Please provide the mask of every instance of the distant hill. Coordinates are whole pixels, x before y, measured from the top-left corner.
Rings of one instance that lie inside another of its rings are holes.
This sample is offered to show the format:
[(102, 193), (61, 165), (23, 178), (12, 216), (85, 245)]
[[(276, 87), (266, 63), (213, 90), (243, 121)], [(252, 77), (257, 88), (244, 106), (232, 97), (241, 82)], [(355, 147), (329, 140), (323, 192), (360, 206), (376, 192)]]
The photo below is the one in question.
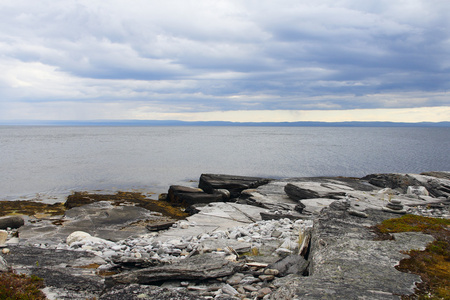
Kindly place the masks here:
[(249, 126), (260, 127), (264, 126), (279, 127), (450, 127), (450, 122), (423, 122), (413, 123), (391, 122), (237, 122), (215, 121), (196, 121), (192, 122), (173, 120), (95, 120), (83, 121), (75, 120), (71, 121), (53, 120), (28, 120), (6, 121), (0, 120), (0, 125), (45, 126)]

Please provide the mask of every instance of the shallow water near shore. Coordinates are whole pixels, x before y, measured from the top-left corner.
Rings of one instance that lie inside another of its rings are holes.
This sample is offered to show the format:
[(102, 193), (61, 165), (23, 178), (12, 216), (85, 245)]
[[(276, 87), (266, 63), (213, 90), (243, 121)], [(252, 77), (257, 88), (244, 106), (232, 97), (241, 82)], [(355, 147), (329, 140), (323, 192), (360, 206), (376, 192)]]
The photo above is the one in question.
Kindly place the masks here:
[(315, 176), (350, 176), (359, 177), (372, 173), (417, 173), (434, 170), (450, 171), (450, 128), (391, 128), (299, 127), (112, 127), (0, 126), (0, 200), (34, 199), (47, 202), (64, 201), (65, 197), (74, 191), (88, 191), (111, 192), (120, 190), (141, 192), (155, 198), (173, 184), (195, 186), (201, 173), (214, 173), (277, 178)]

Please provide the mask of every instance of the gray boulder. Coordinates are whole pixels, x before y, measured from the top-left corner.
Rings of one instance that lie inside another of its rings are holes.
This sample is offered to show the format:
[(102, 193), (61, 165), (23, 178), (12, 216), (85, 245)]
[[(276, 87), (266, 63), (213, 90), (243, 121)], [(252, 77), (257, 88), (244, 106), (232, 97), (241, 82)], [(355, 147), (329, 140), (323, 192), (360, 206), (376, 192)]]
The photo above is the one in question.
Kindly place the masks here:
[(24, 225), (24, 219), (20, 216), (8, 216), (6, 217), (1, 217), (0, 220), (0, 229), (15, 228), (13, 229), (18, 228)]

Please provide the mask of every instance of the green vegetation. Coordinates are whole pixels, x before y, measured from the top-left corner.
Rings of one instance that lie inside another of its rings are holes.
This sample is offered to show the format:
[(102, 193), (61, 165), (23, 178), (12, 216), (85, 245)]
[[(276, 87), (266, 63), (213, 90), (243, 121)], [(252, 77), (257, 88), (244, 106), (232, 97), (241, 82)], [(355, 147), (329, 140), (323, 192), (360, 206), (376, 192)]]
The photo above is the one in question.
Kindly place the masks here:
[(22, 274), (16, 274), (12, 272), (2, 272), (0, 275), (0, 299), (11, 300), (40, 300), (47, 299), (44, 293), (39, 289), (44, 288), (43, 279), (33, 275), (29, 276)]
[(450, 299), (450, 220), (426, 217), (414, 215), (405, 215), (399, 218), (386, 220), (376, 226), (375, 230), (382, 234), (388, 234), (396, 232), (405, 232), (409, 231), (422, 232), (432, 235), (436, 240), (428, 245), (424, 251), (412, 250), (405, 253), (411, 257), (401, 261), (396, 268), (401, 271), (417, 274), (421, 276), (422, 282), (417, 284), (415, 295), (402, 296), (402, 299)]
[(189, 215), (180, 209), (180, 208), (172, 206), (169, 202), (149, 199), (143, 194), (135, 192), (120, 192), (120, 191), (115, 194), (98, 194), (83, 192), (76, 192), (73, 194), (68, 196), (66, 203), (64, 204), (67, 209), (84, 205), (100, 201), (110, 201), (114, 205), (135, 205), (155, 212), (159, 212), (163, 215), (177, 220), (186, 218)]
[(64, 215), (65, 209), (62, 203), (49, 204), (38, 202), (29, 201), (21, 200), (15, 201), (0, 201), (0, 207), (3, 207), (0, 211), (0, 216), (13, 215), (18, 214), (31, 216), (39, 213), (43, 213), (51, 215)]

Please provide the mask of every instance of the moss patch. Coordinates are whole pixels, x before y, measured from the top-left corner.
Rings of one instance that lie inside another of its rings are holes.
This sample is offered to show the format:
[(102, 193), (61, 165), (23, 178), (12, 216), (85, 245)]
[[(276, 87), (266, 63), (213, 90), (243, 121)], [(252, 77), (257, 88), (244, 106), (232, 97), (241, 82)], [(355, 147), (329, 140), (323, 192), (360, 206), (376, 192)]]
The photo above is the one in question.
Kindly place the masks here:
[(417, 284), (415, 295), (402, 296), (402, 299), (450, 299), (450, 220), (446, 219), (433, 218), (414, 215), (406, 215), (399, 218), (386, 220), (376, 226), (376, 230), (383, 234), (387, 234), (397, 232), (403, 232), (410, 231), (423, 232), (431, 235), (435, 238), (434, 242), (430, 243), (424, 251), (413, 250), (406, 252), (411, 258), (401, 260), (399, 265), (396, 268), (401, 271), (417, 274), (421, 276), (422, 282)]
[(450, 220), (446, 219), (433, 218), (416, 215), (412, 215), (408, 214), (403, 216), (399, 218), (389, 219), (384, 221), (380, 224), (376, 226), (380, 231), (382, 233), (411, 232), (409, 231), (419, 232), (423, 232), (433, 234), (433, 232), (437, 232), (450, 226)]
[(23, 300), (40, 300), (47, 299), (44, 293), (40, 289), (44, 287), (43, 279), (33, 275), (29, 277), (23, 274), (19, 275), (12, 272), (2, 272), (0, 275), (0, 299)]
[(53, 215), (51, 216), (58, 215), (63, 215), (66, 209), (62, 203), (48, 204), (39, 202), (20, 200), (17, 201), (0, 201), (0, 207), (3, 207), (0, 211), (0, 216), (3, 216), (17, 214), (26, 215), (30, 216), (39, 213)]
[(183, 219), (189, 215), (180, 209), (181, 208), (174, 207), (167, 202), (163, 201), (149, 199), (143, 194), (135, 192), (118, 192), (115, 194), (96, 194), (84, 192), (76, 192), (73, 194), (68, 196), (66, 203), (64, 205), (67, 209), (84, 205), (100, 201), (110, 201), (114, 205), (135, 205), (155, 212), (159, 212), (165, 216), (175, 219)]

